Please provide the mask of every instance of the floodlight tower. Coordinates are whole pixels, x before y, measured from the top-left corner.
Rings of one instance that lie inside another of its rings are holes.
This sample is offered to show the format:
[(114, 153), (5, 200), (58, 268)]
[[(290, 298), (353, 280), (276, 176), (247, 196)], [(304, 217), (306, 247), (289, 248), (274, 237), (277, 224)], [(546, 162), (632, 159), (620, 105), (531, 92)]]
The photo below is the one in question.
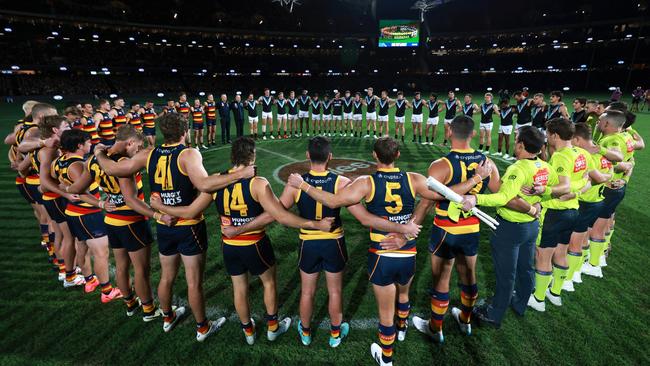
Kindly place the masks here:
[(281, 6), (288, 6), (289, 8), (289, 12), (292, 13), (295, 4), (296, 6), (301, 4), (302, 3), (298, 0), (272, 0), (272, 2), (276, 2), (280, 3)]

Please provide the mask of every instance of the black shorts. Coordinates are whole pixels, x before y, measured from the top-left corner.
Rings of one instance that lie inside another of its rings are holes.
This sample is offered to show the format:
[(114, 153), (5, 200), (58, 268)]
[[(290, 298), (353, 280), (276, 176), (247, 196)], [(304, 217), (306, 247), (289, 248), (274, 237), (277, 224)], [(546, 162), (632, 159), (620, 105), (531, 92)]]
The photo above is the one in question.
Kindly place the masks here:
[(206, 124), (208, 127), (212, 126), (216, 126), (216, 119), (206, 119)]
[(231, 276), (236, 276), (241, 275), (247, 272), (256, 276), (262, 274), (275, 265), (276, 259), (269, 238), (266, 236), (254, 244), (241, 246), (222, 243), (223, 258), (227, 273)]
[(476, 256), (478, 252), (479, 240), (479, 233), (457, 234), (452, 234), (433, 224), (429, 244), (429, 251), (436, 256), (447, 259), (454, 259), (457, 255), (470, 256)]
[(52, 200), (43, 200), (43, 204), (47, 211), (49, 216), (52, 220), (58, 224), (62, 223), (67, 221), (67, 218), (65, 214), (65, 209), (67, 204), (67, 200), (63, 197), (59, 197)]
[(104, 222), (104, 216), (102, 212), (95, 213), (78, 216), (72, 216), (66, 215), (66, 220), (71, 232), (78, 240), (83, 241), (100, 238), (106, 235), (106, 230)]
[(605, 187), (603, 191), (604, 199), (602, 208), (598, 216), (600, 218), (608, 219), (613, 216), (617, 207), (621, 202), (624, 198), (626, 189), (626, 185), (618, 189), (612, 189)]
[(306, 273), (317, 273), (323, 270), (330, 273), (339, 273), (344, 269), (348, 259), (347, 251), (344, 237), (337, 239), (301, 240), (300, 247), (299, 268)]
[(39, 189), (39, 185), (24, 183), (26, 192), (33, 201), (29, 203), (43, 204), (42, 195), (42, 194)]
[(160, 224), (157, 225), (157, 237), (159, 252), (161, 255), (170, 256), (179, 254), (187, 256), (199, 255), (205, 253), (208, 247), (207, 231), (205, 221), (193, 225), (179, 226), (174, 226), (170, 227)]
[(156, 135), (156, 131), (155, 127), (143, 127), (143, 132), (145, 136), (154, 136)]
[(202, 123), (195, 123), (194, 121), (193, 125), (193, 129), (196, 130), (203, 130), (204, 126), (204, 124)]
[(554, 248), (559, 244), (569, 244), (571, 236), (576, 227), (579, 213), (577, 209), (568, 209), (562, 210), (548, 209), (544, 209), (543, 218), (540, 222), (541, 228), (541, 233), (539, 245), (540, 248)]
[(367, 263), (368, 267), (369, 281), (374, 284), (380, 286), (385, 286), (394, 284), (405, 285), (413, 278), (415, 272), (416, 260), (416, 256), (402, 257), (391, 257), (378, 255), (370, 252), (368, 255), (368, 259)]
[(36, 202), (34, 198), (35, 197), (32, 197), (28, 191), (26, 185), (27, 187), (26, 183), (18, 183), (17, 182), (16, 187), (23, 198), (30, 204), (35, 204)]
[[(101, 144), (102, 144), (106, 146), (113, 146), (115, 143), (115, 139), (105, 140), (107, 139), (102, 139), (100, 140)], [(94, 144), (92, 148), (93, 150), (94, 148)]]
[(604, 205), (604, 201), (594, 202), (582, 202), (581, 200), (578, 212), (579, 212), (575, 229), (573, 230), (577, 233), (583, 233), (593, 226), (599, 215)]
[(106, 229), (110, 247), (114, 249), (125, 249), (129, 252), (135, 252), (152, 244), (153, 238), (150, 226), (148, 220), (143, 220), (127, 225), (121, 226), (117, 226), (106, 224)]

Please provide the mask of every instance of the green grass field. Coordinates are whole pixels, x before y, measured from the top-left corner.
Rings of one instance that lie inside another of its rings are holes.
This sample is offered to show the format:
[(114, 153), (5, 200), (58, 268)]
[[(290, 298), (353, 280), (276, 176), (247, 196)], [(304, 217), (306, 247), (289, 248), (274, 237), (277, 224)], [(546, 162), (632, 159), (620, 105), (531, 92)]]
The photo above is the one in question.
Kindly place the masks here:
[[(315, 332), (313, 345), (305, 347), (300, 344), (295, 328), (272, 344), (261, 336), (252, 348), (245, 343), (238, 320), (233, 316), (232, 287), (223, 265), (215, 208), (209, 208), (207, 215), (210, 242), (205, 288), (209, 317), (225, 316), (230, 319), (219, 333), (202, 344), (195, 341), (195, 324), (190, 316), (171, 333), (163, 333), (160, 322), (143, 323), (140, 317), (126, 318), (122, 301), (101, 305), (98, 293), (87, 295), (80, 289), (63, 289), (39, 244), (40, 238), (37, 224), (29, 207), (14, 188), (14, 174), (6, 164), (0, 173), (0, 226), (2, 255), (0, 259), (0, 302), (4, 313), (0, 321), (0, 364), (213, 364), (233, 365), (280, 364), (373, 365), (369, 350), (370, 343), (376, 341), (377, 328), (375, 302), (366, 272), (367, 232), (343, 209), (349, 259), (344, 282), (344, 317), (352, 322), (351, 334), (338, 349), (327, 346), (328, 332), (323, 326)], [(402, 365), (460, 364), (527, 365), (570, 364), (592, 365), (621, 364), (631, 365), (650, 364), (648, 320), (650, 314), (647, 263), (649, 258), (650, 216), (644, 209), (650, 182), (650, 152), (637, 152), (637, 166), (625, 199), (618, 211), (616, 231), (612, 240), (613, 248), (603, 280), (586, 277), (575, 293), (563, 293), (564, 305), (560, 309), (548, 304), (546, 313), (529, 312), (522, 319), (509, 312), (500, 330), (476, 327), (471, 337), (462, 336), (450, 315), (445, 318), (446, 343), (442, 346), (435, 345), (411, 327), (405, 343), (396, 343), (394, 361)], [(274, 224), (268, 229), (278, 260), (280, 315), (297, 317), (299, 300), (298, 245), (297, 231)], [(282, 192), (282, 185), (271, 177), (276, 167), (304, 158), (307, 138), (260, 142), (257, 162), (259, 175), (268, 177), (276, 194)], [(427, 239), (431, 224), (429, 216), (418, 242), (417, 270), (411, 292), (412, 314), (428, 316), (431, 279)], [(447, 153), (442, 148), (405, 143), (398, 166), (405, 170), (425, 173), (429, 163)], [(487, 235), (484, 229), (478, 262), (479, 297), (491, 296), (494, 286), (494, 276)], [(371, 160), (372, 139), (337, 138), (333, 139), (334, 156)], [(210, 173), (228, 169), (229, 148), (215, 148), (204, 153), (204, 163)], [(21, 115), (20, 105), (4, 105), (0, 106), (0, 131), (5, 135)], [(251, 282), (251, 303), (254, 316), (259, 323), (264, 312), (260, 282), (254, 278)], [(316, 297), (315, 325), (327, 320), (326, 291), (322, 286)], [(639, 113), (636, 129), (646, 138), (650, 138), (650, 113)], [(186, 303), (186, 287), (181, 273), (175, 287), (178, 303)], [(153, 256), (153, 284), (157, 284), (159, 276), (158, 258)], [(452, 285), (451, 306), (459, 305), (459, 290)], [(496, 159), (502, 173), (507, 163)], [(2, 145), (2, 153), (6, 157), (7, 147)], [(406, 134), (410, 142), (410, 125)]]

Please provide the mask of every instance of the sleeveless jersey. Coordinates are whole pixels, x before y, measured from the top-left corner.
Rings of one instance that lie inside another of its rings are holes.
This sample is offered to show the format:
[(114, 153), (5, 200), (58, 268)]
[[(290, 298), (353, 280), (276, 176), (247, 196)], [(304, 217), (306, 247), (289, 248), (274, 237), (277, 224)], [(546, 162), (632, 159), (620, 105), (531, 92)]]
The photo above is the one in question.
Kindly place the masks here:
[(456, 114), (456, 110), (457, 106), (456, 99), (450, 100), (449, 99), (445, 101), (446, 110), (445, 115), (445, 119), (453, 119)]
[(474, 110), (474, 104), (472, 103), (468, 103), (470, 104), (463, 104), (462, 108), (463, 110), (463, 114), (471, 118), (473, 116)]
[(577, 112), (576, 111), (572, 112), (571, 119), (573, 123), (577, 123), (586, 122), (587, 117), (586, 115), (586, 111), (584, 110)]
[(256, 101), (248, 101), (248, 99), (245, 103), (245, 107), (248, 113), (248, 116), (251, 117), (257, 117), (257, 114)]
[(532, 124), (534, 127), (541, 128), (545, 129), (545, 119), (544, 114), (543, 107), (534, 106), (531, 108), (531, 112)]
[[(311, 220), (320, 220), (327, 217), (334, 217), (335, 219), (332, 232), (324, 232), (317, 230), (300, 229), (299, 239), (304, 240), (337, 239), (343, 237), (342, 223), (340, 217), (340, 208), (332, 209), (315, 200), (308, 195), (299, 190), (295, 200), (301, 217)], [(336, 195), (339, 176), (329, 171), (323, 172), (310, 171), (302, 176), (304, 181), (309, 184), (315, 189), (319, 189)]]
[(297, 113), (297, 108), (296, 106), (298, 102), (297, 99), (293, 98), (292, 100), (291, 97), (288, 101), (289, 114), (294, 115), (298, 114)]
[[(369, 212), (373, 214), (384, 218), (390, 221), (403, 224), (410, 220), (415, 208), (415, 192), (407, 172), (404, 172), (396, 168), (390, 169), (379, 169), (370, 177), (372, 184), (372, 191), (371, 196), (366, 202), (366, 207)], [(381, 248), (380, 242), (389, 233), (371, 228), (370, 233), (370, 247), (369, 251), (376, 254), (396, 257), (415, 256), (416, 252), (416, 241), (412, 240), (408, 242), (401, 248), (397, 250), (385, 250)]]
[(405, 114), (406, 104), (406, 100), (402, 99), (403, 100), (397, 99), (395, 102), (395, 108), (396, 106), (395, 115), (397, 117), (403, 117)]
[(277, 113), (278, 115), (282, 115), (287, 113), (287, 99), (277, 99)]
[(500, 111), (501, 125), (504, 126), (511, 126), (513, 122), (513, 117), (512, 108), (513, 107), (509, 106)]
[(144, 126), (146, 128), (155, 128), (155, 123), (156, 113), (154, 108), (153, 107), (151, 108), (146, 108), (144, 109), (144, 113), (142, 117)]
[(423, 114), (422, 113), (422, 100), (420, 99), (413, 99), (412, 103), (413, 107), (413, 109), (412, 114), (417, 115)]
[(115, 130), (115, 131), (120, 127), (126, 124), (127, 123), (127, 119), (126, 114), (122, 108), (118, 109), (117, 108), (113, 108), (117, 113), (115, 117), (113, 119), (113, 126)]
[(179, 106), (177, 112), (183, 114), (187, 116), (190, 112), (190, 106), (188, 102), (179, 102)]
[[(447, 161), (450, 169), (450, 176), (444, 184), (450, 186), (460, 183), (472, 178), (479, 163), (486, 160), (485, 155), (472, 149), (467, 150), (452, 150), (443, 159)], [(471, 214), (467, 215), (462, 214), (457, 222), (450, 220), (447, 213), (448, 208), (450, 204), (448, 200), (437, 201), (435, 211), (434, 224), (448, 233), (457, 235), (464, 234), (479, 233), (479, 219)], [(479, 194), (484, 192), (489, 182), (489, 177), (487, 177), (466, 194)]]
[[(56, 176), (59, 181), (67, 184), (71, 184), (73, 183), (68, 174), (69, 167), (74, 163), (79, 162), (84, 163), (84, 158), (76, 155), (70, 156), (62, 155), (53, 161), (52, 166), (52, 171)], [(82, 201), (68, 201), (66, 206), (65, 213), (66, 215), (74, 217), (101, 212), (103, 210)], [(96, 181), (93, 181), (89, 187), (88, 192), (97, 199), (100, 199), (99, 186)]]
[(390, 104), (388, 100), (386, 99), (382, 99), (380, 98), (378, 102), (379, 104), (379, 106), (378, 115), (382, 116), (386, 116), (388, 115), (388, 111), (390, 107)]
[(521, 125), (521, 124), (525, 124), (530, 122), (532, 121), (531, 114), (531, 107), (528, 103), (528, 99), (523, 99), (523, 100), (519, 102), (516, 104), (517, 116), (517, 123)]
[(350, 97), (344, 97), (343, 100), (343, 109), (344, 113), (351, 113), (352, 111), (352, 107), (353, 99)]
[(137, 131), (141, 132), (142, 130), (142, 120), (141, 116), (138, 112), (134, 111), (130, 111), (132, 118), (129, 120), (129, 124), (133, 126)]
[(428, 118), (433, 118), (438, 117), (439, 113), (438, 104), (437, 100), (432, 100), (434, 101), (429, 100), (428, 103), (428, 107), (429, 113)]
[(262, 96), (262, 110), (267, 113), (271, 112), (273, 103), (273, 99), (271, 96), (267, 97), (266, 96)]
[(83, 116), (84, 120), (85, 118), (85, 123), (82, 123), (82, 130), (89, 134), (91, 139), (91, 144), (94, 145), (98, 144), (100, 142), (100, 138), (98, 132), (97, 127), (93, 118), (93, 116)]
[[(149, 178), (150, 190), (152, 194), (159, 194), (164, 205), (175, 206), (186, 206), (190, 205), (198, 194), (198, 191), (191, 181), (186, 172), (182, 171), (179, 164), (179, 157), (188, 148), (182, 144), (174, 144), (158, 146), (150, 152), (147, 163), (147, 171)], [(203, 215), (192, 219), (179, 219), (176, 225), (195, 225), (203, 220)]]
[(193, 107), (192, 116), (192, 122), (198, 124), (202, 124), (203, 122), (203, 108), (201, 107)]
[(311, 101), (312, 111), (313, 114), (320, 114), (321, 110), (321, 101), (312, 99)]
[(312, 99), (308, 96), (303, 96), (305, 95), (299, 97), (299, 105), (300, 111), (309, 111), (309, 104), (311, 100)]
[[(264, 210), (260, 203), (253, 198), (251, 192), (251, 188), (256, 177), (246, 179), (242, 179), (216, 192), (213, 197), (221, 220), (221, 226), (241, 226), (253, 220), (264, 212)], [(222, 237), (223, 242), (228, 245), (243, 246), (253, 245), (265, 237), (265, 228), (244, 233), (231, 238)]]
[(322, 102), (323, 112), (324, 115), (331, 115), (332, 107), (332, 101), (330, 100), (326, 101), (324, 101)]
[(556, 104), (558, 105), (548, 105), (546, 110), (545, 117), (546, 121), (550, 120), (551, 119), (561, 117), (562, 115), (560, 112), (561, 104)]
[(98, 134), (101, 139), (106, 142), (114, 141), (115, 139), (114, 122), (109, 113), (98, 110), (97, 113), (101, 113), (102, 117), (99, 124), (99, 132)]
[(362, 102), (360, 101), (353, 101), (353, 114), (362, 114)]
[[(101, 168), (95, 156), (94, 156), (87, 161), (87, 167), (93, 179), (102, 189), (107, 196), (108, 200), (116, 206), (116, 210), (110, 212), (106, 212), (104, 222), (109, 225), (116, 226), (126, 226), (133, 223), (148, 219), (128, 206), (127, 205), (119, 185), (119, 181), (117, 177), (107, 175)], [(141, 172), (135, 173), (135, 179), (137, 190), (137, 198), (144, 202), (143, 186)], [(127, 158), (118, 154), (109, 154), (108, 157), (112, 160), (116, 162)]]
[(367, 107), (367, 113), (370, 113), (375, 112), (376, 108), (376, 105), (374, 97), (370, 97), (366, 95), (365, 98), (366, 103)]
[(208, 120), (216, 120), (217, 116), (216, 115), (216, 106), (215, 102), (212, 102), (208, 101), (205, 106), (206, 118)]
[[(41, 163), (38, 155), (41, 149), (41, 147), (29, 153), (30, 164), (31, 166), (30, 171), (38, 176), (40, 185), (40, 169)], [(53, 192), (44, 192), (42, 195), (42, 199), (46, 201), (54, 200), (62, 196), (58, 194)]]
[(38, 158), (38, 153), (40, 150), (40, 148), (32, 151), (28, 153), (25, 157), (25, 159), (28, 159), (30, 164), (28, 172), (26, 178), (26, 183), (32, 185), (40, 185), (40, 176), (39, 174), (40, 162)]
[(483, 103), (480, 105), (481, 109), (481, 123), (489, 123), (493, 122), (493, 117), (492, 117), (494, 110), (494, 105), (493, 103), (485, 104), (487, 103)]
[(343, 102), (341, 98), (334, 98), (332, 102), (333, 110), (333, 114), (339, 116), (342, 114), (343, 106)]

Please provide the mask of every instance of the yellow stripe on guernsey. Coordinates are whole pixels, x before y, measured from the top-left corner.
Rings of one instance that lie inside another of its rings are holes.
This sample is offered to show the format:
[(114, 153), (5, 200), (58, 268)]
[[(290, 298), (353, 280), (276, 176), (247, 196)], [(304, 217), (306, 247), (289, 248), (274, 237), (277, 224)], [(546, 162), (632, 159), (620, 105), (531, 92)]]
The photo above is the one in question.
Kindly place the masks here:
[[(339, 239), (344, 236), (344, 231), (341, 226), (330, 232), (325, 232), (318, 230), (300, 229), (299, 239), (304, 240), (316, 240)], [(326, 177), (329, 173), (328, 171), (320, 172), (311, 170), (309, 172), (310, 175), (318, 177)], [(341, 176), (337, 176), (336, 180), (334, 184), (334, 194), (336, 194), (338, 189), (338, 182)], [(299, 201), (302, 191), (298, 190), (295, 200), (295, 203)], [(316, 202), (317, 211), (319, 206), (322, 208), (322, 203)], [(322, 187), (317, 187), (318, 189), (322, 189)]]
[[(223, 204), (227, 215), (221, 215), (221, 227), (233, 226), (233, 217), (228, 215), (233, 211), (239, 211), (239, 217), (235, 218), (240, 220), (244, 216), (243, 212), (247, 212), (250, 215), (249, 209), (252, 202), (259, 202), (250, 193), (245, 198), (241, 183), (234, 183), (232, 191), (228, 188), (224, 190), (223, 200)], [(228, 239), (222, 234), (222, 239), (225, 244), (236, 246), (245, 246), (254, 245), (265, 237), (265, 228), (262, 229), (246, 232)], [(252, 184), (256, 178), (249, 179), (248, 192), (252, 192)], [(250, 222), (257, 216), (251, 216), (247, 216)], [(216, 192), (213, 196), (214, 201), (217, 197)], [(232, 168), (229, 173), (233, 171)]]

